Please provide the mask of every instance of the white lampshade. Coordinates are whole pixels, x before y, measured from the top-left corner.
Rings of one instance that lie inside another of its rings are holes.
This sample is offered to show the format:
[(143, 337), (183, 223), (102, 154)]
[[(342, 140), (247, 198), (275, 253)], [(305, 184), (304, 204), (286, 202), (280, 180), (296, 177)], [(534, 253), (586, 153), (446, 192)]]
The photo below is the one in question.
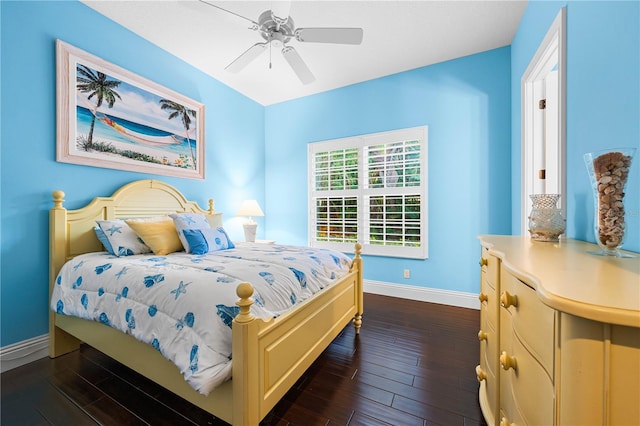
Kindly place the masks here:
[(264, 214), (256, 200), (245, 200), (240, 207), (237, 213), (237, 216), (260, 217), (265, 215)]

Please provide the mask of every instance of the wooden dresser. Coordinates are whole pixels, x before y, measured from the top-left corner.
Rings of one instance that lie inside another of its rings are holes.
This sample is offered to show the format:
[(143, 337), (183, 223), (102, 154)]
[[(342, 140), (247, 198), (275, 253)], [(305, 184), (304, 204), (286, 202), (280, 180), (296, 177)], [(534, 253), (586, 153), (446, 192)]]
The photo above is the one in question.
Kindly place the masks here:
[(601, 257), (586, 252), (598, 249), (595, 244), (569, 239), (556, 243), (532, 241), (528, 236), (479, 236), (481, 244), (481, 323), (478, 335), (480, 342), (480, 363), (475, 370), (480, 383), (479, 402), (486, 421), (489, 425), (556, 425), (560, 426), (579, 425), (640, 425), (640, 259)]

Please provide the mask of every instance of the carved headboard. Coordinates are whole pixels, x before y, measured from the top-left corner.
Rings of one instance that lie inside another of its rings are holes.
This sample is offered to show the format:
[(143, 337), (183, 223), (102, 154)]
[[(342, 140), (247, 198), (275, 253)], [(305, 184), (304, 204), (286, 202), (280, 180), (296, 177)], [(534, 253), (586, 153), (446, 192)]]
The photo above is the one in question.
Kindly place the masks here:
[(203, 210), (195, 201), (189, 201), (173, 186), (157, 180), (138, 180), (125, 185), (118, 189), (111, 197), (97, 197), (84, 207), (74, 210), (68, 210), (63, 207), (65, 192), (58, 190), (53, 192), (54, 207), (50, 211), (50, 284), (54, 281), (60, 269), (67, 260), (80, 254), (91, 252), (103, 251), (102, 244), (98, 240), (93, 229), (97, 220), (158, 216), (176, 212), (193, 212), (205, 214), (213, 227), (222, 226), (222, 214), (214, 211), (213, 199), (209, 199), (209, 210)]

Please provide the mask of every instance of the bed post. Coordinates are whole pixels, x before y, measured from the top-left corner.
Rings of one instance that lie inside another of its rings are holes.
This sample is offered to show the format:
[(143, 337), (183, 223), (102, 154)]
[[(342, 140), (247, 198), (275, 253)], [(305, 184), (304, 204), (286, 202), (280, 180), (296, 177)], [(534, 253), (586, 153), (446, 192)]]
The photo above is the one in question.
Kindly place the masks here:
[[(62, 206), (65, 194), (63, 191), (57, 190), (52, 192), (54, 207), (50, 210), (49, 219), (50, 232), (49, 251), (49, 300), (50, 300), (57, 275), (60, 270), (66, 261), (68, 247), (67, 210)], [(49, 313), (49, 357), (53, 358), (78, 349), (80, 344), (79, 340), (60, 329), (55, 326), (55, 318), (56, 314), (50, 310)]]
[(352, 262), (352, 270), (357, 268), (357, 284), (356, 282), (357, 300), (356, 313), (354, 317), (353, 322), (356, 334), (359, 334), (362, 323), (362, 317), (364, 308), (363, 303), (363, 263), (361, 257), (361, 253), (362, 245), (359, 243), (355, 243), (355, 254), (354, 258)]
[(205, 215), (206, 218), (212, 228), (217, 228), (223, 226), (222, 219), (222, 213), (217, 213), (215, 210), (215, 203), (213, 199), (208, 199), (208, 210), (206, 210)]
[(260, 418), (260, 412), (259, 402), (261, 398), (259, 390), (259, 379), (258, 375), (259, 365), (258, 353), (259, 353), (257, 333), (258, 333), (258, 323), (250, 312), (250, 307), (254, 302), (251, 297), (254, 291), (249, 283), (244, 282), (238, 285), (236, 292), (240, 299), (236, 303), (240, 309), (233, 322), (232, 331), (232, 352), (234, 356), (232, 364), (233, 408), (232, 420), (233, 425), (258, 425)]

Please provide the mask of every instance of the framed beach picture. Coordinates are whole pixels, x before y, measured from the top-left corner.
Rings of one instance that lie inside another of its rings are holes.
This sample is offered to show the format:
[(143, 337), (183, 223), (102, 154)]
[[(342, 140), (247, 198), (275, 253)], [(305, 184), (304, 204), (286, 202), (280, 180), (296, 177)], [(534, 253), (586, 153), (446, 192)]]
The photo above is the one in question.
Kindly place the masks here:
[(204, 105), (59, 40), (56, 41), (57, 77), (57, 141), (56, 160), (60, 162), (204, 180), (205, 151), (204, 128)]

